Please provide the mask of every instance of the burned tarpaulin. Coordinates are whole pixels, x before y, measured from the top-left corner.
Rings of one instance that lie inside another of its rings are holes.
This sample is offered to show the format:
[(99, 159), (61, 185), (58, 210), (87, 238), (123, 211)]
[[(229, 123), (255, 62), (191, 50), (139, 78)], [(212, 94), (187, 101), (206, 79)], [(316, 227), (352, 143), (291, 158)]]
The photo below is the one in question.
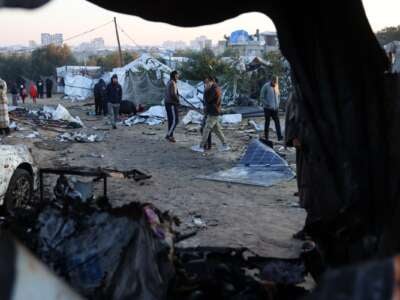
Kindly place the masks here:
[(281, 259), (260, 257), (251, 253), (245, 248), (197, 247), (199, 248), (176, 248), (176, 278), (169, 294), (169, 299), (179, 300), (188, 299), (237, 299), (243, 300), (248, 299), (291, 300), (300, 299), (308, 293), (296, 285), (304, 282), (306, 271), (303, 262), (299, 259)]

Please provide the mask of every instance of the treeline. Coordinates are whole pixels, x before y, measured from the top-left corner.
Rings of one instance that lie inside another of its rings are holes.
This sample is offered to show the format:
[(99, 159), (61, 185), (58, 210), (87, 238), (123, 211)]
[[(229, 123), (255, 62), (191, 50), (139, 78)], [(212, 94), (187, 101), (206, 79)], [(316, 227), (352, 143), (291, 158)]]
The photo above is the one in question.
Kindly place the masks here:
[[(89, 66), (98, 66), (102, 67), (104, 71), (112, 71), (113, 68), (120, 67), (119, 60), (119, 53), (116, 51), (104, 56), (91, 56), (87, 62), (88, 67)], [(123, 65), (127, 64), (138, 58), (140, 54), (136, 52), (132, 52), (124, 51), (122, 53), (123, 61)]]
[(55, 75), (56, 69), (57, 67), (65, 65), (73, 65), (77, 63), (69, 47), (66, 45), (61, 46), (49, 45), (49, 46), (36, 49), (30, 54), (23, 54), (13, 53), (15, 54), (0, 55), (0, 77), (8, 82), (13, 82), (22, 77), (26, 79), (37, 80), (41, 77), (45, 77)]
[(381, 30), (376, 33), (377, 38), (380, 44), (384, 46), (385, 45), (393, 41), (400, 41), (400, 25), (396, 27), (387, 27)]

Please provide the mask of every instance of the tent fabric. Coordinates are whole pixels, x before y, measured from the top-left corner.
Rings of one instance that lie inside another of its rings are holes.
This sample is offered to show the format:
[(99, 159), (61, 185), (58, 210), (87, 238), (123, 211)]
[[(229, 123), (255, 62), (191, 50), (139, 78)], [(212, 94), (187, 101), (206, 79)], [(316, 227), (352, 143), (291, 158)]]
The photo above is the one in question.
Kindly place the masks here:
[(80, 75), (72, 76), (74, 75), (67, 75), (65, 78), (65, 87), (64, 92), (66, 96), (70, 99), (75, 100), (84, 100), (93, 97), (93, 90), (95, 83), (96, 85), (97, 80), (88, 78)]
[(258, 140), (255, 140), (249, 145), (245, 154), (237, 165), (231, 169), (220, 171), (210, 175), (200, 176), (197, 178), (208, 180), (235, 183), (266, 187), (274, 185), (284, 181), (292, 180), (295, 176), (293, 171), (285, 160), (278, 155), (273, 149), (265, 145)]

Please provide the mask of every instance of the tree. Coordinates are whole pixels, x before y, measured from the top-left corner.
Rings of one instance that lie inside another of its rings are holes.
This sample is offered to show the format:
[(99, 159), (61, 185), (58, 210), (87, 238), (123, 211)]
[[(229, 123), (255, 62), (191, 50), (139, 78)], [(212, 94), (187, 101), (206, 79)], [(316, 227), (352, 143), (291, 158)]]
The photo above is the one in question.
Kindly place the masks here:
[(13, 82), (19, 77), (30, 78), (30, 70), (31, 60), (30, 55), (22, 54), (13, 54), (11, 55), (0, 55), (0, 78), (4, 79), (9, 85)]
[(33, 79), (38, 78), (41, 76), (50, 76), (55, 74), (56, 68), (61, 66), (68, 65), (74, 65), (77, 63), (76, 60), (72, 54), (71, 49), (67, 45), (57, 46), (52, 44), (45, 47), (39, 48), (33, 51), (31, 57), (30, 75), (29, 77)]
[[(104, 56), (91, 56), (88, 61), (86, 65), (93, 66), (101, 66), (106, 71), (110, 71), (114, 68), (120, 67), (119, 60), (119, 53), (120, 52), (116, 51)], [(123, 59), (123, 63), (126, 64), (136, 59), (140, 56), (138, 52), (133, 52), (123, 51), (122, 53)]]
[(393, 41), (400, 41), (400, 25), (396, 27), (387, 27), (381, 30), (376, 33), (377, 38), (381, 45), (385, 45)]

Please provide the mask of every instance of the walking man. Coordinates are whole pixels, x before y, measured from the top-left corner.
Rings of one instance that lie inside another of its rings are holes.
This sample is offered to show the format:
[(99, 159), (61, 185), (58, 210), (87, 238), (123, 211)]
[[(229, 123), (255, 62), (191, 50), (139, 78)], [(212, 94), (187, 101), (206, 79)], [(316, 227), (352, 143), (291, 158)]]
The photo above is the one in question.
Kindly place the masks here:
[(9, 123), (10, 123), (9, 119), (8, 108), (7, 89), (7, 85), (5, 81), (0, 78), (0, 134), (3, 134), (8, 135), (10, 132)]
[(262, 87), (260, 95), (260, 101), (262, 102), (264, 109), (265, 121), (265, 125), (264, 132), (266, 141), (269, 141), (269, 133), (270, 119), (272, 118), (275, 124), (278, 141), (281, 141), (283, 138), (281, 131), (280, 122), (278, 113), (280, 100), (279, 97), (279, 92), (278, 85), (276, 77), (272, 77), (274, 78), (269, 82), (268, 82)]
[(165, 106), (167, 114), (168, 124), (168, 131), (166, 137), (167, 140), (173, 143), (177, 142), (174, 137), (174, 132), (177, 125), (179, 121), (178, 109), (179, 103), (179, 93), (178, 89), (177, 84), (179, 77), (178, 71), (173, 71), (170, 75), (170, 79), (167, 85), (165, 95)]
[(230, 148), (226, 143), (225, 137), (222, 131), (222, 127), (219, 122), (219, 117), (222, 111), (221, 108), (221, 101), (222, 93), (220, 88), (217, 84), (215, 78), (208, 76), (204, 82), (206, 87), (204, 93), (205, 107), (206, 117), (207, 117), (205, 126), (203, 132), (202, 139), (200, 145), (194, 146), (192, 148), (193, 151), (204, 152), (208, 143), (208, 139), (211, 132), (215, 133), (221, 142), (222, 145), (219, 150), (222, 151), (228, 151)]
[(106, 92), (108, 104), (108, 113), (110, 114), (110, 118), (113, 129), (117, 129), (116, 125), (118, 118), (119, 114), (120, 104), (122, 100), (122, 88), (120, 84), (118, 82), (118, 77), (115, 73), (111, 79), (111, 83), (107, 85)]
[(106, 85), (103, 79), (100, 79), (98, 83), (94, 86), (94, 91), (95, 107), (95, 111), (96, 115), (101, 115), (103, 112), (103, 108), (106, 95)]

